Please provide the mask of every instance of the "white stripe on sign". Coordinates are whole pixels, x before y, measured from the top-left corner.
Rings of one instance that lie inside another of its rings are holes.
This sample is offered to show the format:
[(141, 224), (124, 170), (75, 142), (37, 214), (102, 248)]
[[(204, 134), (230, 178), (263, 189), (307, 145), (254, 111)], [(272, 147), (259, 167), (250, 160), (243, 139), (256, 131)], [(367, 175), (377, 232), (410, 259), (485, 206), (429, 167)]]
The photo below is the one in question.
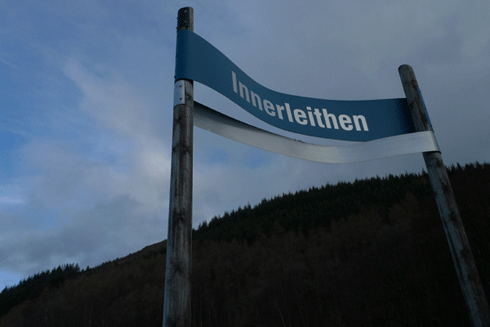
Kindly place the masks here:
[(326, 146), (309, 143), (293, 139), (272, 133), (242, 122), (227, 116), (199, 103), (194, 100), (194, 125), (203, 129), (239, 142), (276, 153), (306, 160), (325, 163), (350, 163), (366, 161), (406, 154), (435, 151), (440, 151), (432, 131), (418, 132), (388, 137), (366, 142), (350, 142), (343, 146)]

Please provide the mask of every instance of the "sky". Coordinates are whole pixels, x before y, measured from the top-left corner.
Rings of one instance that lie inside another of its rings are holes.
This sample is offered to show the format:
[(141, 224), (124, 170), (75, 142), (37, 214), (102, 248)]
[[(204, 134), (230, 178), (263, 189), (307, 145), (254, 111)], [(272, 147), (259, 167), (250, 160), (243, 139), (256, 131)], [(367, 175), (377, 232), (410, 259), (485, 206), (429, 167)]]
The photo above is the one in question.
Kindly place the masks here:
[[(179, 7), (194, 7), (194, 31), (220, 50), (253, 79), (266, 87), (284, 93), (332, 100), (361, 100), (405, 97), (397, 70), (402, 63), (413, 66), (446, 165), (490, 161), (490, 59), (490, 2), (486, 0), (368, 1), (262, 1), (211, 0), (205, 1), (144, 0), (140, 1), (0, 0), (0, 290), (36, 273), (68, 263), (78, 263), (82, 269), (121, 257), (167, 238), (173, 95), (177, 14)], [(193, 226), (248, 204), (254, 206), (263, 199), (322, 185), (391, 174), (420, 173), (425, 166), (421, 153), (351, 164), (322, 164), (284, 156), (247, 146), (195, 128), (194, 147)], [(211, 89), (195, 83), (194, 100), (237, 119), (275, 133), (318, 144), (343, 145), (343, 142), (308, 137), (279, 130), (262, 122)]]

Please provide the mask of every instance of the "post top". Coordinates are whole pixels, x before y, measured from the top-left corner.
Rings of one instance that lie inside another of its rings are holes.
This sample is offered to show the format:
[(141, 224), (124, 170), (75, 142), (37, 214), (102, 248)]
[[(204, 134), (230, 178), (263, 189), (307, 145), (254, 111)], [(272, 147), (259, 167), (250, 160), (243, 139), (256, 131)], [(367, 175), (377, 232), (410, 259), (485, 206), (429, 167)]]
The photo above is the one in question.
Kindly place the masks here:
[(194, 12), (192, 7), (184, 7), (180, 9), (179, 9), (178, 13), (177, 26), (177, 30), (183, 29), (187, 29), (193, 31), (194, 27), (193, 16), (194, 16)]

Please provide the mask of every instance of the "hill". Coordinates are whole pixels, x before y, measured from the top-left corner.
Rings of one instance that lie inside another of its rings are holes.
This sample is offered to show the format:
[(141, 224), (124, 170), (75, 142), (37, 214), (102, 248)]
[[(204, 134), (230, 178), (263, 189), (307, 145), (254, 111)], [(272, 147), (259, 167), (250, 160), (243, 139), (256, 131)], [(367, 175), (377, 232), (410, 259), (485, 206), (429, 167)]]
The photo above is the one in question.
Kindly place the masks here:
[[(426, 174), (422, 173), (371, 179), (325, 186), (275, 197), (253, 207), (249, 205), (200, 225), (193, 233), (192, 322), (197, 326), (470, 326), (442, 226)], [(15, 287), (4, 289), (0, 295), (0, 327), (21, 326), (162, 326), (166, 243), (162, 242), (147, 247), (138, 252), (91, 269), (81, 270), (76, 264), (66, 265), (28, 278)], [(486, 293), (490, 295), (490, 225), (490, 164), (475, 164), (449, 168), (449, 175)]]

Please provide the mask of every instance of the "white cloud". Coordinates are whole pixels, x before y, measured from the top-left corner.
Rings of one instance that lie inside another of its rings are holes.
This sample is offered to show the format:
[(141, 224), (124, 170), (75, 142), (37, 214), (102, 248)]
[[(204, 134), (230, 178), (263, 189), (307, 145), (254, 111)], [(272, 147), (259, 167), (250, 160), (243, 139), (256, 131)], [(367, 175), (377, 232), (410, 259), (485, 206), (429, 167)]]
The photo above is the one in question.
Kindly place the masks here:
[(21, 204), (24, 202), (22, 198), (7, 196), (0, 196), (0, 205), (3, 204)]

